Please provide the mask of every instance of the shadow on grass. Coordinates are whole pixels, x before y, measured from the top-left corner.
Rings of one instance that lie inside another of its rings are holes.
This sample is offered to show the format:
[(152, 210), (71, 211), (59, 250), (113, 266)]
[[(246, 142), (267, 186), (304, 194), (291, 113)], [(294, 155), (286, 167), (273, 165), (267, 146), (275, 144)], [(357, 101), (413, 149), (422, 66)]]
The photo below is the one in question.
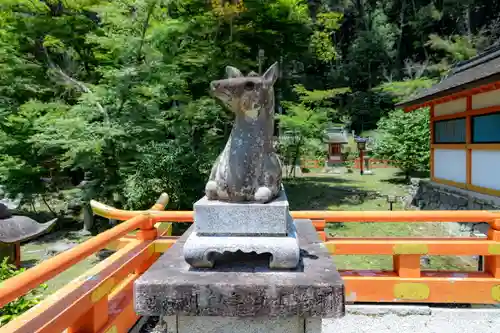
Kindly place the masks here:
[(339, 206), (343, 204), (354, 205), (362, 205), (367, 200), (371, 200), (380, 196), (376, 191), (370, 191), (356, 186), (346, 185), (342, 185), (342, 183), (353, 183), (353, 181), (332, 177), (302, 177), (304, 178), (289, 179), (284, 181), (284, 183), (291, 210), (326, 210), (333, 206)]
[(379, 180), (384, 183), (388, 183), (394, 185), (408, 185), (410, 184), (410, 180), (403, 178), (405, 177), (399, 178), (400, 177), (396, 178), (392, 178)]
[(26, 268), (27, 269), (31, 268), (35, 266), (39, 263), (39, 260), (35, 259), (30, 259), (28, 260), (22, 260), (21, 265), (22, 268)]
[(283, 181), (285, 183), (291, 183), (299, 181), (314, 182), (328, 183), (345, 184), (352, 183), (356, 183), (356, 181), (339, 177), (337, 177), (321, 174), (314, 174), (316, 175), (306, 176), (297, 177), (293, 178), (294, 177), (284, 178)]
[(75, 243), (79, 243), (86, 240), (93, 235), (89, 235), (84, 237), (78, 235), (73, 231), (63, 230), (59, 230), (55, 231), (40, 235), (40, 236), (28, 242), (35, 245), (50, 245), (54, 243), (69, 243), (67, 244)]
[(173, 223), (172, 228), (172, 236), (180, 236), (193, 224), (189, 222), (182, 222), (180, 223)]
[(431, 174), (427, 171), (415, 171), (410, 173), (409, 178), (407, 178), (405, 173), (401, 171), (394, 173), (395, 177), (387, 179), (381, 180), (381, 182), (388, 183), (395, 185), (406, 185), (410, 184), (410, 179), (413, 178), (429, 178)]

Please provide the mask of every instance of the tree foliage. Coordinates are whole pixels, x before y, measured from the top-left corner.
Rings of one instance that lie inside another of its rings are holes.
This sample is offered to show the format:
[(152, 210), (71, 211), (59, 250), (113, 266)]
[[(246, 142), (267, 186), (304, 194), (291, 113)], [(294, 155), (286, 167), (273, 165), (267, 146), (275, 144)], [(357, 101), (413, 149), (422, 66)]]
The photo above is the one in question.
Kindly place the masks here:
[(306, 5), (301, 1), (253, 2), (232, 6), (214, 3), (208, 8), (203, 1), (122, 0), (110, 2), (91, 0), (75, 2), (7, 2), (2, 15), (5, 48), (1, 54), (10, 62), (17, 62), (17, 73), (6, 66), (0, 74), (13, 82), (31, 79), (28, 84), (33, 84), (28, 92), (10, 88), (11, 82), (0, 83), (0, 89), (12, 91), (13, 97), (6, 95), (0, 107), (7, 121), (2, 123), (0, 137), (5, 139), (0, 147), (0, 181), (11, 195), (22, 193), (26, 201), (35, 196), (48, 195), (70, 186), (71, 179), (89, 175), (91, 179), (84, 184), (82, 193), (84, 201), (92, 198), (123, 207), (138, 208), (148, 206), (161, 191), (169, 191), (173, 208), (188, 208), (202, 193), (204, 180), (230, 129), (231, 116), (207, 97), (208, 82), (222, 77), (225, 65), (232, 64), (246, 70), (255, 69), (257, 48), (264, 48), (269, 61), (279, 60), (281, 53), (292, 59), (308, 51), (311, 26)]
[[(325, 130), (328, 125), (328, 117), (335, 116), (336, 110), (332, 109), (330, 100), (340, 94), (348, 92), (350, 88), (342, 88), (323, 90), (308, 91), (301, 85), (294, 86), (295, 93), (299, 96), (299, 103), (283, 102), (286, 113), (277, 116), (283, 136), (280, 147), (280, 151), (286, 165), (294, 166), (298, 164), (301, 159), (307, 157), (315, 159), (324, 155), (324, 143)], [(293, 167), (288, 172), (296, 171)], [(288, 176), (292, 176), (291, 172)]]
[(420, 109), (407, 114), (401, 110), (397, 110), (390, 112), (388, 116), (381, 119), (378, 124), (379, 137), (374, 146), (373, 151), (374, 157), (392, 161), (409, 177), (413, 171), (429, 171), (430, 148), (429, 109)]
[[(40, 292), (47, 287), (44, 283), (38, 288), (32, 290), (25, 295), (18, 298), (8, 303), (1, 308), (0, 309), (0, 326), (4, 325), (16, 317), (20, 315), (25, 312), (39, 303), (40, 299)], [(5, 257), (0, 263), (0, 282), (4, 281), (25, 271), (24, 268), (17, 270), (15, 266), (8, 263), (9, 258)]]
[[(169, 191), (173, 208), (189, 209), (201, 194), (211, 164), (221, 149), (230, 131), (233, 115), (220, 107), (208, 95), (209, 81), (223, 77), (225, 65), (234, 65), (246, 73), (279, 61), (280, 77), (275, 87), (278, 107), (284, 111), (278, 116), (281, 130), (299, 132), (300, 136), (315, 139), (318, 148), (322, 129), (330, 122), (349, 124), (356, 131), (374, 129), (381, 118), (394, 108), (394, 102), (438, 81), (456, 62), (471, 58), (499, 39), (500, 2), (492, 0), (429, 1), (425, 0), (378, 1), (296, 0), (77, 0), (5, 0), (0, 3), (0, 172), (0, 183), (11, 196), (22, 194), (25, 202), (46, 198), (81, 183), (78, 195), (84, 202), (92, 198), (121, 207), (146, 208), (161, 191)], [(304, 155), (319, 149), (302, 145)], [(387, 127), (388, 117), (378, 124)], [(265, 51), (259, 59), (259, 50)]]

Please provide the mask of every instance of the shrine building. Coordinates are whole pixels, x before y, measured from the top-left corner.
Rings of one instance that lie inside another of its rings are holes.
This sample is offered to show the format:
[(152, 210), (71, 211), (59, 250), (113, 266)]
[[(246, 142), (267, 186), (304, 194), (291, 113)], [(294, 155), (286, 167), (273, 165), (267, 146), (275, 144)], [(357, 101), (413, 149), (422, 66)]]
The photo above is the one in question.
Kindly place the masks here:
[(342, 152), (343, 154), (343, 146), (348, 143), (347, 133), (343, 126), (329, 126), (325, 131), (325, 142), (327, 146), (327, 166), (336, 165), (340, 163), (344, 162)]
[(396, 105), (408, 112), (425, 107), (430, 109), (431, 154), (430, 162), (431, 182), (454, 188), (495, 197), (500, 196), (500, 47), (489, 50), (469, 60), (461, 62), (452, 69), (449, 75), (432, 87), (423, 91), (415, 97)]

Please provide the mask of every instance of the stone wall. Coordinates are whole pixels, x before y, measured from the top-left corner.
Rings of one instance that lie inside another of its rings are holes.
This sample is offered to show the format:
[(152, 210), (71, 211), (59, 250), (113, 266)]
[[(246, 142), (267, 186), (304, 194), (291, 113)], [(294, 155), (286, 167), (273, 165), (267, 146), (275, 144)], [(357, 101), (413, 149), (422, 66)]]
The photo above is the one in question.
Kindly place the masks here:
[[(422, 210), (500, 210), (500, 197), (491, 196), (436, 183), (429, 180), (419, 179), (412, 179), (407, 200), (407, 205)], [(489, 226), (485, 223), (474, 224), (468, 223), (443, 223), (452, 234), (457, 234), (466, 235), (470, 234), (473, 228), (481, 233), (485, 233)]]

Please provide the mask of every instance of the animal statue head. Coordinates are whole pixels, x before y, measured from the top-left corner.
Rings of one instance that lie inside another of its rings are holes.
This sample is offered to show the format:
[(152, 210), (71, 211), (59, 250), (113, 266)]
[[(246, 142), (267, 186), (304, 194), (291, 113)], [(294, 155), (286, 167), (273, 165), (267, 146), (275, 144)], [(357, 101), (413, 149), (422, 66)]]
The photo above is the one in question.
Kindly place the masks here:
[(244, 115), (246, 120), (256, 120), (259, 116), (262, 110), (270, 107), (274, 109), (274, 93), (273, 86), (277, 79), (278, 75), (278, 68), (277, 63), (273, 63), (265, 73), (261, 76), (254, 72), (250, 72), (248, 76), (244, 76), (239, 69), (231, 66), (226, 66), (227, 79), (217, 80), (211, 82), (210, 86), (211, 94), (230, 110), (236, 113), (237, 116)]

